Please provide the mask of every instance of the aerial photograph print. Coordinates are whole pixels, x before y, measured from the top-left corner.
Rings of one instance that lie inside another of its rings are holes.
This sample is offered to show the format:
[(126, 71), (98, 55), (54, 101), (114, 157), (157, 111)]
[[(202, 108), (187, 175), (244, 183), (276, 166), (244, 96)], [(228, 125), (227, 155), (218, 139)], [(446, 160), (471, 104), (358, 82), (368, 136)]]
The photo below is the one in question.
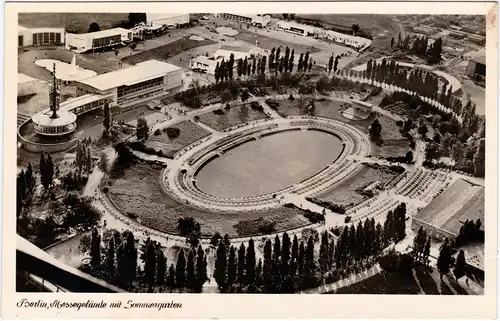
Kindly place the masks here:
[(485, 295), (486, 51), (487, 15), (243, 13), (107, 12), (20, 12), (17, 16), (17, 178), (15, 192), (16, 225), (15, 292), (265, 294)]

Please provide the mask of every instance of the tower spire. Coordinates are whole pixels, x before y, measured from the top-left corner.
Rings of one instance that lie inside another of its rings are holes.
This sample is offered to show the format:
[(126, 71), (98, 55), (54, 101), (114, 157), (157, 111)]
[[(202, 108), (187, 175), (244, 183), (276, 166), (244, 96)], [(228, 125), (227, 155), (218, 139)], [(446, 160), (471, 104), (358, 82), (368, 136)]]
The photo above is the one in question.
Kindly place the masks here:
[(54, 119), (59, 117), (59, 115), (57, 115), (57, 111), (59, 106), (59, 93), (56, 75), (56, 65), (54, 62), (53, 67), (53, 80), (52, 85), (50, 89), (50, 98), (49, 96), (50, 102), (50, 109), (52, 113), (50, 117), (50, 118)]

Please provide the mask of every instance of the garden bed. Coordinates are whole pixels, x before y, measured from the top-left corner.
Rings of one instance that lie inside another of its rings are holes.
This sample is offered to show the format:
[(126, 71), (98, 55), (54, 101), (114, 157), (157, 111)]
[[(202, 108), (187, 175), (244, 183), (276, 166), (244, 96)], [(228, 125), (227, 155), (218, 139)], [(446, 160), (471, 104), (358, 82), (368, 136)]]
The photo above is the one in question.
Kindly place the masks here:
[(167, 133), (167, 128), (159, 132), (161, 134), (152, 134), (145, 143), (145, 147), (160, 151), (166, 157), (171, 157), (177, 153), (178, 151), (200, 139), (207, 137), (210, 133), (198, 125), (190, 121), (183, 121), (172, 126), (169, 128), (176, 128), (180, 131), (177, 137), (170, 138)]
[(369, 197), (361, 194), (357, 190), (361, 189), (374, 182), (378, 181), (383, 185), (393, 179), (398, 174), (388, 170), (376, 169), (364, 164), (363, 167), (355, 174), (339, 185), (316, 196), (317, 199), (339, 205), (349, 208), (358, 204)]
[(209, 112), (199, 116), (199, 121), (206, 125), (219, 131), (221, 131), (239, 124), (242, 124), (256, 120), (263, 119), (267, 118), (266, 114), (262, 111), (251, 107), (250, 104), (242, 104), (244, 105), (232, 106), (229, 109), (225, 108), (221, 109), (217, 112)]
[(177, 224), (179, 217), (193, 217), (201, 226), (202, 236), (208, 237), (219, 231), (220, 235), (228, 234), (233, 237), (255, 235), (255, 227), (247, 221), (257, 220), (261, 218), (275, 222), (275, 231), (279, 232), (300, 227), (311, 223), (303, 215), (303, 211), (297, 209), (281, 208), (249, 212), (220, 213), (216, 211), (212, 212), (193, 207), (174, 198), (163, 190), (160, 180), (161, 166), (150, 165), (143, 162), (137, 162), (122, 170), (112, 172), (110, 180), (111, 184), (108, 195), (123, 213), (138, 217), (143, 225), (168, 233), (177, 234)]

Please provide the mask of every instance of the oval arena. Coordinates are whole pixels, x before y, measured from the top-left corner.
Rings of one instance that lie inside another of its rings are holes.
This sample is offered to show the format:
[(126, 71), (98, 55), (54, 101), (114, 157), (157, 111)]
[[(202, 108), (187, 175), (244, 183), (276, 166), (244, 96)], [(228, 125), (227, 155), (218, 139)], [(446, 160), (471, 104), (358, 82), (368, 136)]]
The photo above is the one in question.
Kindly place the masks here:
[[(287, 195), (294, 194), (305, 197), (317, 194), (341, 182), (355, 172), (362, 164), (349, 158), (349, 156), (357, 156), (364, 157), (369, 155), (371, 147), (368, 137), (359, 130), (352, 126), (336, 120), (309, 116), (297, 116), (284, 119), (275, 119), (254, 122), (239, 128), (224, 138), (214, 137), (183, 154), (177, 156), (171, 166), (162, 173), (162, 181), (169, 192), (178, 198), (194, 206), (206, 209), (222, 211), (248, 211), (281, 206), (283, 198)], [(271, 191), (256, 195), (233, 197), (216, 196), (208, 193), (198, 186), (197, 180), (207, 165), (233, 150), (245, 144), (258, 141), (272, 135), (282, 135), (289, 132), (300, 132), (308, 133), (312, 131), (331, 135), (340, 140), (341, 146), (337, 157), (326, 161), (326, 165), (311, 175), (277, 190)]]

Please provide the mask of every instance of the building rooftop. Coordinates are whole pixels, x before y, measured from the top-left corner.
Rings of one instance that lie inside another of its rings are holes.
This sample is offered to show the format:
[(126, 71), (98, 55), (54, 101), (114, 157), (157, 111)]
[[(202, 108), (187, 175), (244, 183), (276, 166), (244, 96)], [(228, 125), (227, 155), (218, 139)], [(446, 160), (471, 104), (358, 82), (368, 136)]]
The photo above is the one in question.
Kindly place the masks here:
[(113, 36), (119, 34), (124, 34), (132, 31), (122, 28), (112, 28), (114, 29), (109, 29), (93, 32), (92, 33), (78, 34), (81, 36), (87, 36), (91, 37), (95, 39), (103, 38)]
[(29, 29), (29, 28), (19, 25), (18, 26), (18, 31), (25, 31)]
[(52, 113), (49, 109), (48, 111), (44, 111), (36, 114), (32, 117), (32, 121), (35, 123), (45, 127), (58, 127), (68, 125), (74, 123), (78, 117), (74, 113), (63, 110), (58, 110), (57, 113), (60, 116), (57, 118), (49, 118)]
[(18, 73), (18, 84), (20, 84), (34, 81), (38, 81), (38, 79), (36, 79), (27, 75), (22, 73)]
[(182, 70), (180, 67), (167, 63), (156, 60), (149, 60), (133, 66), (106, 73), (90, 78), (78, 81), (81, 83), (103, 91), (106, 90), (124, 85), (129, 86), (139, 82), (146, 81), (175, 71)]
[(76, 108), (87, 104), (93, 102), (103, 99), (108, 98), (112, 96), (111, 94), (106, 95), (94, 94), (88, 94), (77, 97), (68, 99), (60, 104), (60, 110), (70, 111)]
[(479, 63), (485, 65), (486, 65), (486, 56), (478, 56), (480, 57), (471, 58), (471, 60), (477, 63)]
[(485, 190), (484, 186), (474, 184), (462, 179), (458, 179), (452, 184), (443, 191), (443, 192), (424, 208), (414, 216), (414, 219), (433, 226), (438, 229), (445, 231), (454, 235), (458, 235), (461, 227), (466, 220), (471, 220), (475, 221), (479, 218), (484, 224), (485, 194)]
[(165, 19), (182, 16), (189, 14), (190, 13), (146, 13), (147, 22), (148, 21), (152, 21)]

